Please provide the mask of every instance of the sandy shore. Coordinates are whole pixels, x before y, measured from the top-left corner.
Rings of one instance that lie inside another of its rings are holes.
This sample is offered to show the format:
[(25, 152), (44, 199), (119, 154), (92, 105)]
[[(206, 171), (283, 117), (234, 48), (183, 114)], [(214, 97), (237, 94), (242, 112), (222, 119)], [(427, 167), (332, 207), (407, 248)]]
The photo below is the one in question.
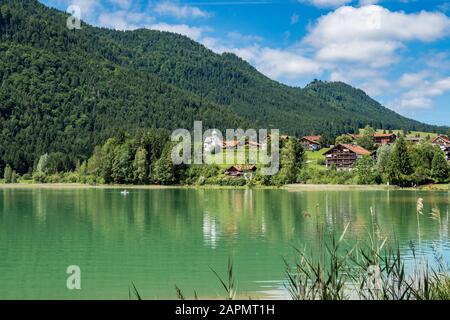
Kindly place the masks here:
[[(240, 187), (232, 186), (205, 185), (201, 186), (172, 186), (150, 185), (93, 185), (73, 183), (48, 183), (44, 184), (40, 183), (19, 183), (15, 184), (0, 184), (0, 189), (248, 189), (244, 186)], [(309, 191), (333, 191), (358, 190), (362, 191), (379, 190), (409, 190), (450, 191), (449, 185), (421, 186), (417, 188), (406, 188), (402, 189), (396, 186), (378, 185), (342, 185), (320, 184), (289, 184), (281, 187), (267, 186), (255, 186), (254, 189), (277, 189), (286, 190), (290, 192)]]
[(301, 191), (336, 191), (343, 190), (341, 191), (350, 190), (368, 191), (373, 190), (399, 190), (420, 191), (450, 191), (449, 185), (442, 184), (438, 185), (432, 185), (430, 186), (426, 185), (420, 186), (416, 188), (401, 188), (397, 186), (379, 185), (337, 185), (327, 184), (329, 185), (321, 184), (290, 184), (281, 188), (292, 192)]
[(73, 183), (48, 183), (44, 184), (38, 183), (19, 183), (15, 184), (0, 184), (0, 189), (154, 189), (183, 188), (179, 186), (169, 186), (147, 185), (93, 185)]
[[(128, 189), (246, 189), (249, 187), (243, 186), (231, 186), (209, 185), (196, 186), (182, 185), (165, 186), (159, 185), (93, 185), (74, 183), (17, 183), (15, 184), (0, 184), (0, 189), (121, 189), (119, 190)], [(255, 189), (277, 189), (277, 187), (269, 186), (255, 186)]]
[(311, 191), (344, 190), (388, 190), (401, 189), (395, 186), (379, 185), (344, 185), (322, 184), (289, 184), (281, 188), (291, 191)]

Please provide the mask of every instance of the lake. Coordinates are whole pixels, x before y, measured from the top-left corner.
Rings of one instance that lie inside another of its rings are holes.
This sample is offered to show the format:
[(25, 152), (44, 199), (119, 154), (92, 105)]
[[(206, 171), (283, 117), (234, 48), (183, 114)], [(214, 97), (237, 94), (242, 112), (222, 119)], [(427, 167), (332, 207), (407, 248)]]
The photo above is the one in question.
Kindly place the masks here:
[[(373, 227), (378, 226), (380, 235), (399, 240), (404, 257), (411, 258), (411, 246), (431, 260), (437, 252), (450, 259), (449, 223), (450, 194), (446, 192), (387, 190), (311, 191), (295, 192), (273, 189), (237, 190), (227, 189), (132, 189), (127, 197), (115, 189), (37, 189), (0, 189), (0, 299), (128, 299), (129, 285), (133, 282), (144, 299), (176, 299), (175, 285), (179, 286), (188, 298), (192, 298), (195, 290), (201, 298), (218, 298), (224, 296), (223, 290), (210, 268), (225, 275), (228, 257), (233, 256), (238, 291), (241, 297), (263, 297), (275, 299), (287, 297), (283, 285), (285, 268), (282, 257), (294, 261), (294, 247), (317, 248), (317, 225), (321, 226), (326, 234), (340, 234), (348, 223), (347, 242), (365, 241)], [(81, 269), (81, 290), (67, 290), (66, 285), (68, 265), (78, 265)], [(424, 198), (424, 215), (417, 220), (416, 202), (419, 197)], [(433, 207), (440, 209), (440, 223), (428, 217)]]

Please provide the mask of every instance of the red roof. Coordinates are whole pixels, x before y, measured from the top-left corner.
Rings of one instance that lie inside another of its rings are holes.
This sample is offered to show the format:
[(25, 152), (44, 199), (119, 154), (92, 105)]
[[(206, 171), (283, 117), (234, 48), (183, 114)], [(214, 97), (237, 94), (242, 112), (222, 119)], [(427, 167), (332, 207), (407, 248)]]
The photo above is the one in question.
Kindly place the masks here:
[(382, 137), (389, 138), (396, 135), (392, 133), (376, 133), (372, 136), (376, 137), (380, 137), (380, 138)]
[(235, 147), (239, 145), (239, 141), (235, 141), (237, 140), (233, 141), (223, 141), (223, 146), (224, 148)]
[(347, 144), (338, 144), (325, 153), (325, 154), (329, 153), (332, 150), (339, 146), (341, 146), (359, 155), (370, 155), (373, 153), (359, 146)]
[[(372, 136), (376, 138), (389, 138), (396, 135), (392, 133), (376, 133), (372, 135)], [(355, 139), (362, 137), (362, 135), (356, 134), (348, 134)]]
[(445, 141), (443, 142), (449, 144), (450, 144), (450, 140), (447, 136), (441, 135), (440, 135), (436, 137), (432, 140), (432, 143), (435, 143), (436, 140), (440, 138)]
[(307, 141), (314, 143), (319, 143), (319, 142), (321, 138), (321, 136), (319, 135), (315, 136), (305, 136), (301, 139), (309, 140)]
[(362, 155), (370, 155), (373, 153), (359, 146), (347, 144), (340, 144), (344, 147), (348, 149), (357, 154)]
[(261, 145), (261, 144), (254, 141), (247, 141), (246, 144), (247, 146), (254, 147), (260, 147)]
[(241, 172), (248, 171), (252, 171), (256, 169), (256, 165), (252, 164), (244, 164), (242, 165), (234, 165), (227, 169), (227, 171), (234, 171)]

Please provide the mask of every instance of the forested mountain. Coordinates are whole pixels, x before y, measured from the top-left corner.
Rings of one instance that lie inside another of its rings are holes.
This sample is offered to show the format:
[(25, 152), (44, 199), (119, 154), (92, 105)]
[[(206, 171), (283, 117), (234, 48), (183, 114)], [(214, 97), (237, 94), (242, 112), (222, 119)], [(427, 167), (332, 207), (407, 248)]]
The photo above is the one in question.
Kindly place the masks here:
[(283, 133), (298, 135), (320, 133), (337, 134), (369, 124), (377, 128), (437, 131), (444, 129), (407, 119), (383, 107), (360, 91), (341, 83), (315, 82), (303, 89), (285, 86), (265, 77), (246, 62), (232, 54), (218, 55), (184, 36), (151, 30), (115, 31), (83, 24), (81, 30), (66, 29), (67, 14), (46, 7), (34, 0), (0, 0), (0, 170), (7, 163), (20, 172), (26, 172), (44, 152), (62, 152), (67, 158), (67, 163), (74, 165), (78, 159), (86, 159), (92, 152), (94, 147), (102, 143), (109, 137), (123, 131), (131, 132), (141, 128), (191, 128), (195, 120), (203, 120), (205, 127), (230, 128), (242, 127), (267, 128), (280, 128)]

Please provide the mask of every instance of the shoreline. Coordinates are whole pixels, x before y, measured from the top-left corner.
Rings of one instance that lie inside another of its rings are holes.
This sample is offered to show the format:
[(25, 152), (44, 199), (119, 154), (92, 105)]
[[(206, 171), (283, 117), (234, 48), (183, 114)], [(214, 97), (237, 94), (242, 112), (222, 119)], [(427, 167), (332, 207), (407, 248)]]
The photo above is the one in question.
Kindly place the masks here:
[[(5, 184), (0, 184), (0, 189), (63, 189), (67, 190), (74, 189), (136, 189), (148, 190), (169, 189), (227, 189), (244, 190), (250, 188), (246, 186), (233, 186), (205, 185), (198, 186), (192, 185), (172, 185), (168, 186), (162, 185), (108, 185), (104, 184), (98, 185), (94, 185), (75, 183), (25, 183)], [(285, 190), (289, 192), (316, 191), (346, 191), (357, 190), (361, 191), (392, 190), (429, 191), (450, 191), (450, 185), (445, 185), (421, 186), (414, 188), (401, 188), (397, 186), (377, 185), (355, 185), (321, 184), (289, 184), (280, 187), (274, 186), (253, 186), (252, 189), (272, 189)]]

